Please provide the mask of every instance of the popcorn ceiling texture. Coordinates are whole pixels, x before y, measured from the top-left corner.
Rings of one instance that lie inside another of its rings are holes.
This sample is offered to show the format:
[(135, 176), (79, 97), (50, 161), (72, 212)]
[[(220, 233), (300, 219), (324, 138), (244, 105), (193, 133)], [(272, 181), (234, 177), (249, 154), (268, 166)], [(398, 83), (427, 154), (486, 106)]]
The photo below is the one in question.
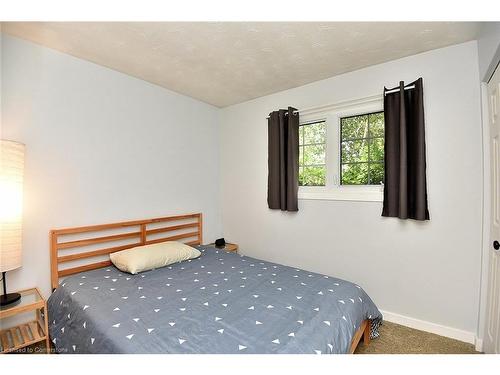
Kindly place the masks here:
[(98, 22), (82, 23), (36, 22), (6, 22), (1, 31), (119, 71), (219, 107), (224, 107), (369, 66), (430, 50), (475, 39), (478, 28), (478, 23), (454, 22), (375, 23), (335, 22), (328, 23), (284, 22), (257, 23), (243, 22), (196, 23), (164, 22)]

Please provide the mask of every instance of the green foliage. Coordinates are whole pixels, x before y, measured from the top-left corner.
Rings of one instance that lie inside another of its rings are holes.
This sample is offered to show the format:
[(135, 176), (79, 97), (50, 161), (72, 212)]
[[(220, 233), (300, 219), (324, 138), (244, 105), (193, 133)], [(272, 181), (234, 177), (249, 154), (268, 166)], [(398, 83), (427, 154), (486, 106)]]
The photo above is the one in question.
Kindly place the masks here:
[(324, 186), (326, 182), (326, 123), (324, 121), (315, 123), (299, 126), (299, 185), (304, 186)]
[(314, 145), (300, 146), (300, 157), (302, 161), (302, 166), (314, 165), (318, 165), (325, 164), (326, 150), (326, 144), (320, 144), (318, 145)]
[(384, 168), (383, 164), (384, 156), (384, 121), (383, 112), (350, 117), (341, 119), (341, 152), (342, 174), (341, 183), (344, 185), (356, 185), (379, 184), (383, 182), (384, 178)]
[(312, 167), (301, 167), (299, 170), (299, 186), (324, 186), (326, 181), (326, 166), (316, 166)]
[(368, 135), (368, 117), (364, 115), (360, 116), (356, 116), (344, 118), (341, 121), (341, 126), (342, 140), (353, 139), (357, 139), (366, 138)]
[(369, 168), (370, 184), (378, 184), (378, 185), (384, 182), (384, 164), (382, 163), (370, 163)]
[(364, 185), (368, 184), (368, 163), (361, 163), (357, 164), (342, 164), (342, 185)]
[(368, 162), (368, 142), (365, 138), (364, 140), (344, 141), (341, 144), (342, 163), (363, 162)]
[(384, 158), (384, 138), (375, 138), (370, 140), (370, 154), (369, 161), (375, 162), (378, 161), (383, 162)]
[(326, 124), (323, 120), (322, 122), (320, 122), (304, 125), (300, 127), (303, 132), (303, 140), (302, 144), (306, 145), (309, 144), (325, 143), (326, 139)]
[(369, 136), (372, 137), (384, 137), (384, 113), (382, 112), (377, 112), (379, 113), (374, 113), (369, 115)]

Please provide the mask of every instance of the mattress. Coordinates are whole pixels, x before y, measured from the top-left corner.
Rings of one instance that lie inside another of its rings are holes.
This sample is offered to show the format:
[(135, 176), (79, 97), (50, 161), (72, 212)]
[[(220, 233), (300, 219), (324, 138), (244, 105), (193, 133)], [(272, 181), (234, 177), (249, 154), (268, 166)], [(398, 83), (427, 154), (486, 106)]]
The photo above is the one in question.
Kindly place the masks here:
[(332, 277), (223, 251), (212, 247), (200, 246), (201, 257), (135, 275), (125, 273), (112, 266), (77, 274), (64, 279), (48, 300), (49, 327), (50, 337), (58, 353), (306, 353), (310, 354), (347, 353), (355, 333), (365, 319), (370, 319), (372, 338), (377, 338), (382, 315), (370, 298), (359, 285)]

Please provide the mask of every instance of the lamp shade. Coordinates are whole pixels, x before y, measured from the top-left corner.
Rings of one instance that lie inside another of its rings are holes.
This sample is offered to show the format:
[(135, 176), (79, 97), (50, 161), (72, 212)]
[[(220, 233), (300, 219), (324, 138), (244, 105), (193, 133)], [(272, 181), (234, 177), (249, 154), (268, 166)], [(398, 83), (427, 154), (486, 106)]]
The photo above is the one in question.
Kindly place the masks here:
[(0, 140), (0, 271), (3, 272), (9, 271), (20, 267), (22, 263), (22, 214), (24, 162), (24, 156), (25, 146), (17, 142), (5, 140)]

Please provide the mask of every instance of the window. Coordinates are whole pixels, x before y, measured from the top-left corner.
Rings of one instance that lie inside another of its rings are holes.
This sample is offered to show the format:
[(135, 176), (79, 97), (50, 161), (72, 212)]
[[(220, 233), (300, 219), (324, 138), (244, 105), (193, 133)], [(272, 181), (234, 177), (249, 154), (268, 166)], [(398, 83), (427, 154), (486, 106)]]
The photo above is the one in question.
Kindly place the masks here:
[(325, 121), (320, 121), (300, 125), (299, 130), (299, 186), (325, 186), (326, 180), (326, 125)]
[(383, 201), (384, 161), (384, 130), (383, 97), (377, 95), (368, 98), (350, 101), (322, 107), (316, 111), (303, 112), (300, 116), (299, 139), (299, 199), (374, 201)]
[(341, 147), (341, 165), (340, 172), (341, 176), (340, 181), (340, 185), (379, 185), (383, 182), (384, 176), (384, 119), (383, 112), (377, 112), (368, 114), (353, 116), (340, 118)]

